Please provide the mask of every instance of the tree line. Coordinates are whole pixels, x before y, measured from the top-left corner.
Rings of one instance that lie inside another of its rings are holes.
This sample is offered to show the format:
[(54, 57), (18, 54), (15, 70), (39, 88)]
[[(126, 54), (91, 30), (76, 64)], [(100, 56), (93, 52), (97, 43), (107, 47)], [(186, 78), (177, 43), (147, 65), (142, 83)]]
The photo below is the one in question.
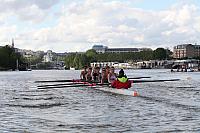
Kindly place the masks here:
[[(66, 68), (68, 68), (72, 67), (78, 69), (80, 69), (87, 65), (89, 66), (91, 62), (112, 62), (116, 61), (121, 63), (128, 62), (140, 61), (149, 60), (158, 60), (169, 59), (172, 52), (167, 49), (162, 48), (158, 48), (155, 50), (149, 50), (138, 52), (118, 53), (102, 53), (100, 54), (96, 53), (96, 51), (92, 49), (89, 50), (84, 53), (74, 53), (69, 55), (65, 57), (65, 64)], [(19, 64), (19, 65), (24, 63), (28, 62), (28, 60), (24, 58), (19, 54), (21, 53), (17, 53), (14, 48), (11, 47), (7, 45), (3, 47), (0, 47), (0, 70), (8, 70), (10, 69), (15, 70), (17, 67), (17, 60)], [(29, 59), (29, 62), (32, 62), (32, 64), (42, 60), (42, 56), (33, 59)]]
[(7, 70), (11, 69), (14, 70), (17, 68), (17, 60), (20, 65), (23, 61), (23, 60), (22, 56), (18, 53), (15, 52), (15, 49), (7, 45), (3, 47), (0, 47), (0, 70)]
[(162, 48), (158, 48), (155, 50), (149, 50), (137, 52), (116, 53), (102, 53), (100, 54), (96, 53), (96, 51), (92, 49), (89, 50), (84, 53), (79, 54), (77, 53), (69, 55), (65, 58), (65, 64), (67, 68), (73, 67), (74, 68), (79, 69), (83, 68), (84, 65), (88, 65), (92, 62), (112, 62), (116, 61), (121, 63), (128, 62), (138, 61), (151, 60), (161, 60), (168, 59), (172, 58), (169, 56), (173, 53), (170, 50)]

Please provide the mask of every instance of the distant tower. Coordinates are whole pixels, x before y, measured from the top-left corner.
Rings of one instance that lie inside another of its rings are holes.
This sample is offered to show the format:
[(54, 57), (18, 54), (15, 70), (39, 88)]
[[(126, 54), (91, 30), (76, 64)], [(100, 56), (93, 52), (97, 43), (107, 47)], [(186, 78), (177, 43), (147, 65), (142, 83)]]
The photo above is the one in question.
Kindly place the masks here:
[(14, 39), (12, 37), (12, 48), (14, 48)]

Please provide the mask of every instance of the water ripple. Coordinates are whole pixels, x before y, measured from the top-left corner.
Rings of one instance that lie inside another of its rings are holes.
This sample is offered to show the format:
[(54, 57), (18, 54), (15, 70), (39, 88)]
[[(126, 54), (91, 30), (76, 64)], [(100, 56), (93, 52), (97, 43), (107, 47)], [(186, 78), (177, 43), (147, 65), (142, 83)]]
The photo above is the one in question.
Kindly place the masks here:
[(37, 85), (43, 85), (34, 83), (37, 79), (44, 80), (75, 79), (74, 78), (79, 76), (80, 71), (51, 71), (12, 72), (1, 72), (0, 75), (0, 128), (0, 132), (5, 133), (16, 132), (25, 133), (46, 132), (50, 133), (65, 132), (78, 132), (82, 133), (85, 132), (89, 133), (100, 132), (125, 132), (130, 133), (134, 132), (139, 133), (156, 132), (160, 133), (167, 132), (200, 132), (200, 90), (199, 86), (200, 82), (200, 75), (196, 73), (171, 73), (167, 70), (124, 70), (129, 75), (136, 76), (150, 76), (154, 79), (164, 79), (179, 78), (183, 80), (177, 82), (143, 83), (133, 84), (132, 90), (138, 91), (140, 95), (139, 97), (132, 97), (108, 93), (84, 87), (76, 87), (56, 89), (41, 90), (37, 89)]
[(59, 103), (45, 103), (32, 105), (28, 104), (27, 105), (23, 104), (22, 105), (18, 104), (5, 104), (6, 106), (13, 107), (29, 108), (36, 108), (45, 109), (54, 107), (59, 106), (65, 105), (69, 103), (63, 103), (57, 102)]

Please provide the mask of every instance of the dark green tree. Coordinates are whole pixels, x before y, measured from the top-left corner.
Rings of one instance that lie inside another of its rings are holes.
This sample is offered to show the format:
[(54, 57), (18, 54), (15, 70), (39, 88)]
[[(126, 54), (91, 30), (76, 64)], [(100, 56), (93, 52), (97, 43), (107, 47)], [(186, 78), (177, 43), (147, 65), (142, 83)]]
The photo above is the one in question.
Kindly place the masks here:
[(93, 49), (88, 49), (90, 50), (87, 50), (85, 54), (86, 54), (87, 57), (89, 62), (93, 62), (98, 60), (96, 60), (97, 56), (97, 52)]
[(168, 55), (167, 56), (167, 51), (163, 48), (157, 48), (157, 49), (153, 51), (154, 59), (163, 60), (163, 59), (167, 59)]
[(84, 65), (88, 65), (92, 62), (115, 62), (115, 61), (123, 63), (124, 62), (142, 61), (147, 60), (159, 59), (160, 60), (168, 58), (171, 53), (171, 51), (169, 51), (163, 48), (159, 48), (153, 51), (151, 50), (148, 50), (137, 52), (116, 53), (96, 53), (96, 51), (92, 49), (89, 50), (84, 53), (80, 54), (76, 53), (77, 54), (72, 54), (66, 57), (65, 62), (66, 67), (74, 67), (78, 69), (82, 68)]
[(19, 63), (22, 63), (23, 62), (22, 57), (20, 54), (15, 52), (15, 49), (7, 45), (5, 46), (0, 48), (0, 69), (6, 70), (9, 69), (15, 70), (17, 66), (16, 67), (17, 63), (16, 65), (17, 59)]

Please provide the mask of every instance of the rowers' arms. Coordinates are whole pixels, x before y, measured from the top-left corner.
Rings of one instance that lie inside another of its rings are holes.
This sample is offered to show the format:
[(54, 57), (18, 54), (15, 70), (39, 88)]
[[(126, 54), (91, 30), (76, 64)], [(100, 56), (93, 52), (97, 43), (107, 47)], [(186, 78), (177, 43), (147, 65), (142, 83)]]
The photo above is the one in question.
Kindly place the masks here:
[(85, 77), (86, 81), (88, 81), (88, 74), (86, 74)]
[(108, 81), (108, 83), (111, 83), (110, 76), (111, 78), (110, 72), (107, 77)]
[(99, 73), (98, 80), (100, 83), (101, 81), (101, 73)]
[(84, 79), (83, 71), (81, 71), (80, 78), (80, 79)]
[[(112, 83), (114, 79), (112, 81), (111, 78), (112, 74), (110, 73), (109, 72), (107, 79), (108, 79), (108, 83)], [(118, 74), (114, 73), (115, 79), (116, 80), (118, 76)]]
[(103, 84), (105, 79), (105, 77), (103, 73), (101, 76), (101, 84)]
[(92, 73), (92, 81), (96, 80), (94, 78), (94, 73)]

